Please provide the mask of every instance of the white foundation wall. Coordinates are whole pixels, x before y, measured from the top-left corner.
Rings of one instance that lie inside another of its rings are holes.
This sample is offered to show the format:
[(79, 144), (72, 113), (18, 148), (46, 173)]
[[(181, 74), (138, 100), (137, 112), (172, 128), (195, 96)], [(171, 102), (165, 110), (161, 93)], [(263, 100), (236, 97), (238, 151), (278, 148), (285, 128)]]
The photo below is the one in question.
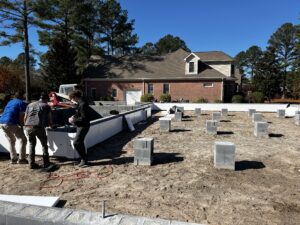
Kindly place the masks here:
[[(145, 120), (151, 116), (151, 106), (149, 105), (138, 109), (126, 112), (121, 114), (103, 118), (97, 120), (91, 121), (91, 126), (89, 131), (85, 139), (85, 145), (87, 149), (115, 135), (123, 130), (126, 126), (124, 128), (123, 123), (124, 117), (131, 119), (133, 125)], [(76, 130), (70, 131), (66, 131), (66, 129), (60, 128), (56, 129), (47, 129), (48, 145), (48, 151), (50, 156), (63, 157), (69, 158), (71, 159), (80, 157), (76, 151), (73, 146), (73, 142), (76, 134)], [(0, 152), (9, 152), (9, 144), (4, 132), (0, 128)], [(36, 155), (42, 155), (42, 147), (38, 139), (37, 141), (36, 150)], [(17, 140), (16, 145), (16, 149), (18, 153), (20, 144)], [(27, 143), (27, 148), (26, 153), (29, 154), (29, 143)]]
[(257, 112), (277, 112), (278, 109), (285, 109), (286, 115), (287, 116), (293, 116), (295, 115), (295, 111), (299, 111), (300, 107), (300, 105), (292, 105), (287, 108), (287, 104), (250, 104), (244, 103), (240, 104), (236, 103), (226, 103), (222, 104), (218, 103), (153, 103), (152, 108), (152, 110), (165, 111), (169, 110), (172, 106), (177, 106), (184, 107), (184, 110), (192, 111), (196, 108), (201, 108), (201, 110), (214, 111), (221, 111), (222, 108), (227, 108), (230, 113), (230, 111), (243, 112), (248, 112), (248, 109), (256, 109)]

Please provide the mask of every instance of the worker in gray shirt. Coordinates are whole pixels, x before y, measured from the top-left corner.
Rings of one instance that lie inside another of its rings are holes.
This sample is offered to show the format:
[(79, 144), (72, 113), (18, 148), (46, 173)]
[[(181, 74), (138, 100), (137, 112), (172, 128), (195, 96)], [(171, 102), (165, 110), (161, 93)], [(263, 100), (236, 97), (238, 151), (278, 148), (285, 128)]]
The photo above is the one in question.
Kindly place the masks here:
[(25, 129), (27, 133), (29, 141), (29, 165), (30, 169), (35, 169), (39, 168), (39, 165), (35, 163), (35, 156), (36, 136), (40, 141), (42, 146), (43, 154), (43, 167), (46, 168), (50, 166), (49, 155), (48, 150), (46, 130), (45, 128), (48, 126), (52, 127), (52, 116), (51, 109), (47, 102), (49, 98), (47, 94), (41, 92), (40, 99), (37, 101), (29, 104), (26, 109), (24, 121)]

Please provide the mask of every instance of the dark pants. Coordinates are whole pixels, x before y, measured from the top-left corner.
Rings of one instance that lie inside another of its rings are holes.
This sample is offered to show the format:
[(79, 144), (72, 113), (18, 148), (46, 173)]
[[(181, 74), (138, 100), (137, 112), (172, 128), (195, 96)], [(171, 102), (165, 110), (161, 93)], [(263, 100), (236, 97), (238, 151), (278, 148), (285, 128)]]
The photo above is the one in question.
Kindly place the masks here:
[(77, 127), (77, 130), (73, 145), (74, 145), (74, 147), (80, 156), (82, 160), (87, 161), (87, 155), (84, 143), (85, 136), (86, 136), (90, 128), (89, 126), (87, 127)]
[(26, 128), (27, 133), (29, 138), (29, 164), (34, 164), (35, 162), (35, 154), (36, 140), (36, 136), (40, 141), (42, 146), (43, 156), (43, 160), (44, 166), (45, 166), (49, 165), (49, 155), (48, 151), (47, 138), (45, 128), (41, 127), (34, 127), (30, 128)]

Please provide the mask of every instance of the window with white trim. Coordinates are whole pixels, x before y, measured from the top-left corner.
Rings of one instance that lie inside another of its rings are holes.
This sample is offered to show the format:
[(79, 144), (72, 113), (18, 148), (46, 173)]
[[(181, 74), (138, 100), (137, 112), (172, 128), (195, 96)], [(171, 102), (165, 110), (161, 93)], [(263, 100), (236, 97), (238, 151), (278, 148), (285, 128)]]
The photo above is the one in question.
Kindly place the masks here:
[(94, 100), (96, 99), (96, 88), (91, 88), (91, 95)]
[(154, 92), (154, 85), (152, 83), (148, 83), (148, 92), (149, 94), (153, 94)]
[(117, 97), (117, 89), (112, 89), (111, 94), (112, 97)]
[(213, 87), (213, 83), (211, 82), (205, 82), (204, 84), (203, 82), (203, 87), (207, 88), (212, 87)]
[(195, 67), (194, 64), (195, 66), (194, 62), (189, 62), (189, 73), (193, 73), (195, 69)]
[(169, 92), (170, 88), (168, 83), (164, 83), (163, 86), (163, 93), (165, 94), (169, 94)]

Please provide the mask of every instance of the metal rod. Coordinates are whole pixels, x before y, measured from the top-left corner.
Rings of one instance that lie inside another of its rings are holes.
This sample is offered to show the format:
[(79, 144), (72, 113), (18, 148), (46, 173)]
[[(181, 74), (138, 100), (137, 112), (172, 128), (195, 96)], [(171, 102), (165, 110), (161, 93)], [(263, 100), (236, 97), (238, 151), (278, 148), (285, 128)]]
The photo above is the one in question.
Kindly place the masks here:
[(105, 218), (105, 206), (106, 200), (103, 200), (102, 203), (102, 218)]

